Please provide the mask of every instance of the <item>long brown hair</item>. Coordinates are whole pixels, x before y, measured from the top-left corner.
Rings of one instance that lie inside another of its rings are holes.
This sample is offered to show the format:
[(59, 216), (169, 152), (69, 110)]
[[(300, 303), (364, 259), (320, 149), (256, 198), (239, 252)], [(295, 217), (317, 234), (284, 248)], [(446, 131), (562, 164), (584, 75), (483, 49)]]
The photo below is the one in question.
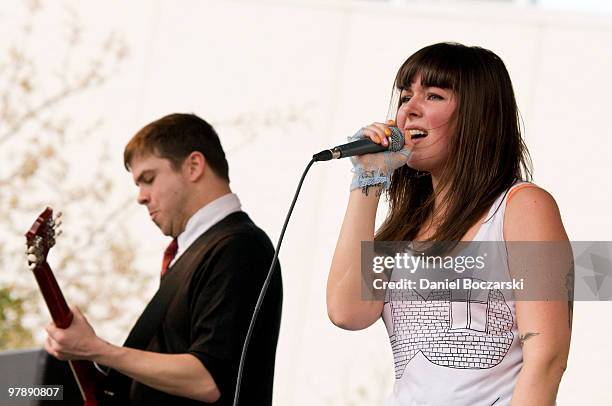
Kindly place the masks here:
[(423, 174), (405, 165), (396, 170), (392, 175), (388, 196), (390, 207), (386, 220), (376, 234), (376, 241), (414, 240), (427, 220), (441, 218), (440, 224), (429, 241), (459, 241), (465, 234), (489, 209), (497, 197), (519, 179), (531, 180), (531, 163), (528, 151), (521, 135), (518, 110), (510, 78), (503, 61), (491, 51), (478, 47), (469, 47), (455, 43), (440, 43), (423, 48), (408, 58), (400, 68), (395, 79), (394, 88), (400, 91), (409, 87), (418, 75), (423, 86), (433, 86), (453, 90), (458, 100), (455, 115), (455, 133), (449, 140), (448, 155), (438, 183), (438, 191), (445, 191), (438, 208), (439, 212), (434, 212), (435, 195), (430, 174)]

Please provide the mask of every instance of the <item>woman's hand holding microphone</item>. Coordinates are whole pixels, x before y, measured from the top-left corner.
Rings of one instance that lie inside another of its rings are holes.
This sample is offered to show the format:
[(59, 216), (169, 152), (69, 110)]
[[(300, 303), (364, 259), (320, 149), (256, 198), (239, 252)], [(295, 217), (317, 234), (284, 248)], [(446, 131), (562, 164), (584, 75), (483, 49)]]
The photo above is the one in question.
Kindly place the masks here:
[[(357, 155), (350, 158), (353, 165), (352, 171), (354, 174), (351, 184), (351, 191), (358, 188), (362, 190), (367, 195), (371, 187), (380, 187), (379, 193), (381, 193), (389, 188), (392, 173), (398, 168), (406, 164), (410, 156), (413, 145), (409, 137), (404, 137), (404, 145), (402, 149), (397, 152), (387, 151), (371, 154)], [(396, 125), (393, 120), (389, 120), (387, 124), (376, 122), (359, 130), (354, 136), (349, 137), (349, 141), (355, 141), (359, 139), (368, 138), (374, 142), (388, 147), (389, 143), (388, 137), (392, 134), (389, 127)]]

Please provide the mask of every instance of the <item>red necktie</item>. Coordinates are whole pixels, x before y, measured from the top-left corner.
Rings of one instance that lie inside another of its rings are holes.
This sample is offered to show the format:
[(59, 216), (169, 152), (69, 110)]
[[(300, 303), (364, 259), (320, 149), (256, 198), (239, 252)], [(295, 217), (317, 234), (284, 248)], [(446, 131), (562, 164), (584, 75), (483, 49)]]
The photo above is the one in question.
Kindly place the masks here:
[(176, 255), (178, 248), (177, 238), (174, 238), (165, 250), (164, 252), (162, 264), (161, 276), (162, 276), (167, 272), (169, 265)]

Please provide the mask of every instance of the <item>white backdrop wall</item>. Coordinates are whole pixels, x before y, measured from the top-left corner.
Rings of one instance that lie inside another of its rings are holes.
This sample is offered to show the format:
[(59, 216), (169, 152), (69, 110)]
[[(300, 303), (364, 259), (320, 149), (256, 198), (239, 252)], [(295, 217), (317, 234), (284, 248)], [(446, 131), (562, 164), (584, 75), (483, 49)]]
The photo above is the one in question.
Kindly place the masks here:
[[(612, 195), (609, 185), (611, 136), (609, 121), (612, 89), (612, 16), (573, 15), (502, 4), (458, 3), (437, 6), (337, 1), (143, 1), (74, 3), (86, 29), (94, 33), (112, 27), (125, 37), (130, 53), (114, 80), (75, 107), (78, 116), (103, 115), (117, 174), (126, 195), (137, 193), (121, 164), (123, 144), (143, 125), (170, 112), (195, 112), (216, 125), (229, 155), (232, 188), (238, 193), (247, 212), (276, 240), (297, 181), (312, 152), (340, 143), (364, 124), (385, 119), (394, 75), (401, 63), (420, 47), (444, 40), (489, 48), (502, 57), (512, 77), (535, 169), (535, 181), (556, 196), (571, 240), (610, 240)], [(345, 332), (331, 325), (325, 311), (325, 280), (345, 207), (350, 176), (348, 161), (315, 165), (305, 183), (281, 252), (285, 291), (284, 314), (278, 351), (275, 396), (276, 405), (313, 405), (381, 404), (393, 382), (393, 363), (385, 329), (380, 322), (363, 332)], [(572, 349), (568, 368), (561, 386), (558, 405), (611, 405), (610, 383), (612, 354), (609, 344), (611, 303), (576, 303)], [(165, 243), (142, 209), (133, 209), (133, 223), (141, 242), (139, 265), (153, 279), (159, 266), (159, 255)], [(45, 45), (40, 54), (53, 54), (53, 46)], [(2, 23), (10, 21), (10, 10), (2, 13)], [(135, 319), (141, 308), (135, 307), (129, 310)], [(239, 129), (229, 123), (242, 119)]]

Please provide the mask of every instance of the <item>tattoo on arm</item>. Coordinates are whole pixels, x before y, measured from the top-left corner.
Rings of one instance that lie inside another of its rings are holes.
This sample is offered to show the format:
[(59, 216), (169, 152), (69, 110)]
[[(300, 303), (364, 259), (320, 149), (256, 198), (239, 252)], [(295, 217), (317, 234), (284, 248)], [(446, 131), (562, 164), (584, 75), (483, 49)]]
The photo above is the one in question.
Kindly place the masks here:
[[(362, 191), (367, 197), (369, 194), (371, 189), (375, 190), (376, 196), (379, 197), (381, 196), (384, 190), (384, 180), (389, 181), (388, 177), (381, 175), (379, 171), (373, 170), (363, 170), (359, 176), (360, 183), (364, 185), (360, 187)], [(374, 179), (380, 183), (369, 184), (365, 179)]]
[(523, 346), (525, 342), (526, 341), (531, 338), (540, 334), (541, 333), (533, 332), (527, 332), (527, 333), (520, 335), (519, 340), (520, 338), (520, 345)]
[(362, 187), (362, 193), (363, 193), (367, 196), (369, 195), (370, 191), (370, 189), (374, 189), (377, 197), (379, 197), (383, 194), (383, 189), (382, 184), (375, 184), (373, 185), (366, 185)]

